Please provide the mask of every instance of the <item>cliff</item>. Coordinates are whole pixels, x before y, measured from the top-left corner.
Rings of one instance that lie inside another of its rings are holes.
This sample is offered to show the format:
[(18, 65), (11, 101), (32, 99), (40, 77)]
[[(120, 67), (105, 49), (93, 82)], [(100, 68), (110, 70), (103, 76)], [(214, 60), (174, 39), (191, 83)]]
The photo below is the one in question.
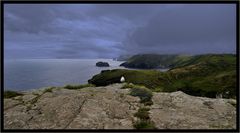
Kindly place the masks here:
[(80, 89), (74, 90), (62, 88), (61, 87), (44, 89), (28, 92), (26, 92), (22, 95), (11, 98), (4, 99), (4, 128), (7, 129), (131, 129), (138, 128), (145, 125), (136, 125), (141, 121), (146, 120), (153, 125), (151, 126), (145, 126), (146, 128), (169, 129), (231, 129), (236, 128), (236, 101), (231, 99), (218, 99), (190, 96), (180, 91), (169, 93), (158, 93), (154, 92), (152, 96), (153, 105), (145, 105), (139, 101), (141, 98), (129, 95), (131, 88), (121, 89), (124, 84), (113, 84), (102, 87), (87, 87)]

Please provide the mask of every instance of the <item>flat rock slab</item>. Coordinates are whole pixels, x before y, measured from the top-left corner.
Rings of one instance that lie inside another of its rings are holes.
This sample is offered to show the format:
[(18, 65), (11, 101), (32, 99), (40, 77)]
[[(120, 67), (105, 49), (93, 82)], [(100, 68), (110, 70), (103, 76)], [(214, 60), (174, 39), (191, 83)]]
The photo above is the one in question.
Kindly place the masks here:
[(158, 129), (231, 129), (236, 128), (236, 108), (228, 102), (228, 99), (217, 99), (198, 97), (188, 95), (180, 91), (176, 92), (170, 93), (155, 93), (153, 97), (153, 103), (155, 103), (151, 106), (150, 115), (151, 119), (155, 124)]
[[(11, 99), (4, 99), (4, 129), (134, 129), (133, 125), (137, 119), (134, 115), (142, 105), (138, 97), (129, 96), (130, 89), (120, 89), (123, 84), (114, 84), (103, 87), (88, 87), (77, 90), (70, 90), (62, 88), (53, 89), (52, 91), (48, 92), (43, 90), (39, 91), (26, 92), (23, 96), (19, 96)], [(150, 119), (158, 129), (231, 129), (236, 128), (236, 108), (231, 104), (236, 104), (236, 101), (232, 99), (215, 99), (191, 96), (179, 91), (178, 92), (168, 93), (153, 93), (152, 100), (154, 104), (150, 108)]]
[(37, 97), (31, 93), (27, 93), (21, 97), (16, 98), (19, 100), (9, 99), (4, 99), (4, 128), (7, 129), (132, 129), (133, 125), (134, 113), (136, 113), (140, 105), (138, 97), (128, 96), (129, 91), (125, 89), (120, 89), (122, 85), (117, 84), (105, 87), (89, 87), (79, 90), (57, 89), (51, 92), (47, 92), (37, 95)]

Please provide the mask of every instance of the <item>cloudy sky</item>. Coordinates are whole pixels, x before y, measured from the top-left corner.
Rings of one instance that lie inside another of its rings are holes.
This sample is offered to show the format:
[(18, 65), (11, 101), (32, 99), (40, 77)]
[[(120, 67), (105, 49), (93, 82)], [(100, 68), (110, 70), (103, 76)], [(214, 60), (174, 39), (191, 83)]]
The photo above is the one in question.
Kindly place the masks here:
[(219, 53), (235, 53), (236, 45), (236, 8), (234, 4), (143, 4), (4, 4), (4, 48), (5, 58), (97, 58), (113, 58), (121, 55), (143, 53), (150, 53), (167, 54), (165, 53), (190, 54)]

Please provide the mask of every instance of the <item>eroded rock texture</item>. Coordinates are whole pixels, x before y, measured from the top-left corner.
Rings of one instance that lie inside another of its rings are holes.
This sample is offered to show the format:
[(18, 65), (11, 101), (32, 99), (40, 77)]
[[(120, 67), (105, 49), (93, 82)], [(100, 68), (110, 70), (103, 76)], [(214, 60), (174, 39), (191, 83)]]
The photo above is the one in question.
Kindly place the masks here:
[[(138, 119), (134, 117), (134, 113), (136, 113), (140, 107), (145, 106), (140, 103), (140, 99), (129, 95), (129, 89), (120, 89), (123, 84), (115, 84), (104, 87), (89, 87), (77, 90), (70, 90), (62, 88), (56, 88), (48, 92), (42, 90), (27, 92), (24, 95), (9, 99), (4, 99), (4, 128), (7, 129), (134, 129), (133, 123)], [(167, 93), (154, 93), (152, 100), (154, 104), (150, 108), (150, 118), (157, 128), (162, 129), (189, 129), (230, 128), (236, 128), (236, 108), (231, 103), (235, 103), (235, 100), (225, 99), (214, 99), (190, 96), (182, 92), (178, 91), (179, 92)]]

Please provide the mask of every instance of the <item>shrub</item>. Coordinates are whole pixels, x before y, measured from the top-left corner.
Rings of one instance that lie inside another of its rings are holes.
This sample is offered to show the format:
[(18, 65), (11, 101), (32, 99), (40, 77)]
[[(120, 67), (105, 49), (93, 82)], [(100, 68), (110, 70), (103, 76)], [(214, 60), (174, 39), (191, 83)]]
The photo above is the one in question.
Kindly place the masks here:
[(150, 90), (145, 87), (141, 87), (137, 88), (132, 88), (130, 94), (130, 95), (135, 96), (137, 96), (142, 100), (139, 102), (144, 103), (151, 101), (152, 95), (153, 95), (151, 90)]
[(147, 108), (140, 108), (139, 107), (138, 112), (135, 113), (134, 116), (139, 118), (140, 120), (137, 121), (134, 125), (135, 128), (138, 129), (155, 129), (154, 123), (150, 121), (149, 112), (147, 112), (151, 109)]
[(146, 120), (150, 119), (149, 116), (149, 112), (147, 112), (151, 109), (147, 108), (141, 108), (138, 110), (139, 111), (135, 113), (134, 116), (140, 118), (142, 120)]
[(4, 91), (4, 98), (10, 98), (22, 95), (24, 94), (18, 92), (12, 91)]
[(153, 105), (153, 103), (151, 99), (150, 101), (144, 102), (144, 105), (148, 106)]
[(63, 88), (70, 89), (79, 89), (87, 87), (96, 87), (94, 85), (90, 84), (84, 84), (82, 85), (67, 85)]
[(141, 121), (137, 121), (133, 126), (137, 129), (156, 129), (154, 125), (154, 123), (149, 120), (139, 120)]

